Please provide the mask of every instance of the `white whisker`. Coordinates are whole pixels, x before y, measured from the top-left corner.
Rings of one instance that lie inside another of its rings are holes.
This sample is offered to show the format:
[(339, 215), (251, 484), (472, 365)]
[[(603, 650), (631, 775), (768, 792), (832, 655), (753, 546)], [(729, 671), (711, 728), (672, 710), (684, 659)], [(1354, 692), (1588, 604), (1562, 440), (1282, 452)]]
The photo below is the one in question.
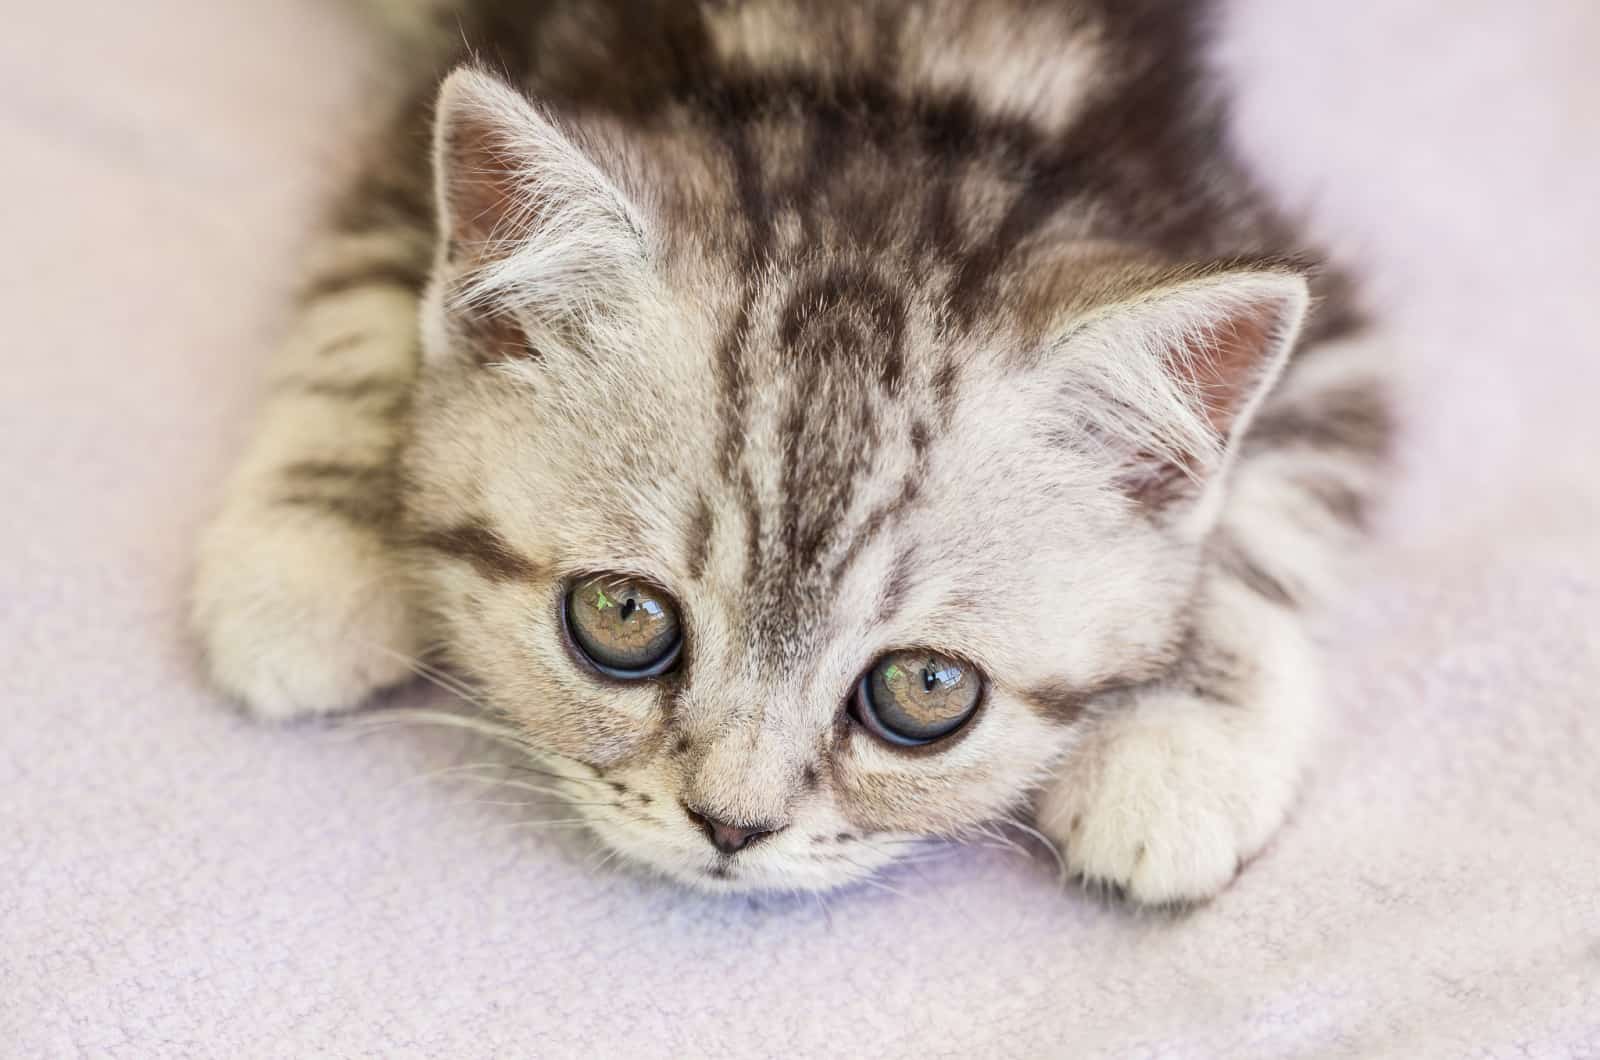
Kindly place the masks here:
[(422, 659), (396, 650), (388, 646), (369, 642), (369, 646), (401, 662), (419, 676), (445, 691), (482, 710), (491, 709), (477, 697), (474, 690), (464, 680), (446, 672)]
[(1004, 822), (1038, 841), (1052, 856), (1058, 868), (1058, 881), (1064, 883), (1070, 875), (1066, 860), (1057, 844), (1037, 829), (1020, 821), (1013, 817), (1005, 817)]
[(524, 750), (525, 746), (515, 730), (485, 718), (424, 708), (390, 709), (368, 716), (358, 716), (343, 722), (347, 726), (359, 729), (380, 729), (407, 723), (458, 728), (471, 731), (495, 741)]
[[(504, 778), (500, 778), (492, 782), (505, 787), (537, 794), (570, 800), (569, 793), (554, 787), (531, 784), (526, 782)], [(616, 805), (615, 800), (608, 800), (603, 804), (610, 805)]]
[(475, 776), (471, 774), (492, 769), (501, 770), (505, 768), (504, 764), (495, 762), (482, 762), (451, 765), (419, 774), (406, 781), (407, 785), (424, 784), (440, 780), (484, 783), (495, 782), (496, 778)]
[(504, 830), (530, 830), (568, 828), (581, 828), (586, 827), (591, 823), (585, 818), (570, 818), (568, 819), (520, 821), (507, 823), (498, 827)]
[[(536, 801), (520, 800), (505, 800), (473, 799), (466, 802), (470, 805), (529, 808), (545, 805)], [(588, 801), (564, 800), (564, 805), (578, 807), (597, 807), (616, 808), (616, 803), (605, 801)]]

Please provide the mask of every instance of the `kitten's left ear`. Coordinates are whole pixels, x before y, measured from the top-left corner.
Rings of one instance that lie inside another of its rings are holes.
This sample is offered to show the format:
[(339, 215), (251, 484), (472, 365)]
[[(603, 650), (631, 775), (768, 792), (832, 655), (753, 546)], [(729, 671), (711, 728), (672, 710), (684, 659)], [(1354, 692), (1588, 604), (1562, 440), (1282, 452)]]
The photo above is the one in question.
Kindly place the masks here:
[(1110, 443), (1122, 465), (1121, 482), (1132, 496), (1149, 508), (1169, 513), (1175, 523), (1201, 534), (1214, 521), (1222, 479), (1258, 405), (1281, 372), (1303, 324), (1310, 301), (1306, 278), (1292, 267), (1221, 265), (1181, 270), (1142, 282), (1139, 291), (1091, 314), (1072, 328), (1059, 344), (1072, 368), (1074, 402), (1082, 419)]
[(462, 315), (453, 330), (479, 342), (505, 343), (507, 332), (521, 329), (511, 323), (586, 316), (600, 307), (621, 307), (646, 271), (647, 247), (642, 212), (607, 171), (595, 146), (559, 126), (517, 90), (482, 71), (466, 67), (453, 73), (442, 85), (435, 117), (435, 159), (441, 259), (437, 274), (446, 286), (446, 312)]

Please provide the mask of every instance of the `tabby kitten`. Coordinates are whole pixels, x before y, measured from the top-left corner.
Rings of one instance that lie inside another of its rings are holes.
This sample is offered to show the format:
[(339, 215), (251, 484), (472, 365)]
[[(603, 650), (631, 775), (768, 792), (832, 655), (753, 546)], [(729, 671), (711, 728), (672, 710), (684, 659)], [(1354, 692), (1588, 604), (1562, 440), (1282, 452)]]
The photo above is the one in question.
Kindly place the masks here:
[(1354, 343), (1355, 315), (1225, 147), (1223, 108), (1206, 80), (1198, 5), (1155, 0), (587, 1), (387, 0), (419, 43), (416, 95), (327, 226), (252, 443), (201, 546), (194, 614), (217, 683), (265, 720), (342, 710), (409, 675), (407, 658), (435, 648), (524, 739), (561, 761), (566, 790), (602, 842), (673, 878), (712, 889), (830, 888), (878, 870), (920, 836), (956, 836), (1029, 805), (1074, 872), (1148, 904), (1204, 899), (1225, 885), (1283, 820), (1314, 733), (1318, 677), (1302, 616), (1359, 535), (1389, 434), (1377, 376)]

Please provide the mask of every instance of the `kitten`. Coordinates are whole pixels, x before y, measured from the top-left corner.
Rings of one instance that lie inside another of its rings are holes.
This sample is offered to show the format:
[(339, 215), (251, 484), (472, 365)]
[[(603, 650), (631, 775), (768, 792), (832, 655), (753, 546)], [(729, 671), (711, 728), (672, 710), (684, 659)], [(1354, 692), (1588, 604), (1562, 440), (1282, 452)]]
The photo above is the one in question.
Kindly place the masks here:
[(251, 445), (201, 546), (194, 615), (216, 682), (265, 720), (342, 710), (409, 675), (407, 658), (434, 647), (530, 743), (566, 765), (564, 787), (602, 842), (671, 877), (711, 889), (830, 888), (877, 871), (921, 836), (958, 836), (1029, 805), (1073, 872), (1147, 904), (1202, 900), (1227, 884), (1284, 819), (1316, 728), (1317, 668), (1301, 615), (1336, 579), (1335, 560), (1358, 540), (1385, 454), (1390, 422), (1349, 301), (1227, 151), (1221, 104), (1204, 75), (1199, 5), (1141, 0), (546, 2), (389, 3), (420, 40), (416, 95), (329, 223)]

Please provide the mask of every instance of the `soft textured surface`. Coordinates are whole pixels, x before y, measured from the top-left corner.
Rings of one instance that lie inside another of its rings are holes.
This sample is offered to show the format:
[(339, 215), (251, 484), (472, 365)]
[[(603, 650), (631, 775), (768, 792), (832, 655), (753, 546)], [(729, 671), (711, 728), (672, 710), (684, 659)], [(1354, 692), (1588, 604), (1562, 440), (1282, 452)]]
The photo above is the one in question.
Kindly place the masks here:
[(1330, 738), (1290, 826), (1229, 893), (1186, 919), (1132, 916), (1057, 887), (1046, 857), (964, 849), (829, 900), (698, 898), (603, 867), (575, 834), (508, 828), (518, 811), (414, 778), (480, 753), (456, 734), (400, 729), (357, 740), (315, 729), (264, 731), (229, 714), (203, 685), (181, 621), (190, 539), (246, 429), (262, 362), (286, 319), (295, 248), (366, 118), (362, 98), (379, 73), (369, 44), (329, 0), (103, 0), (99, 4), (10, 4), (0, 42), (0, 288), (9, 352), (0, 393), (0, 636), (0, 1044), (6, 1055), (864, 1055), (1600, 1055), (1600, 416), (1600, 82), (1592, 73), (1600, 10), (1586, 0), (1512, 6), (1484, 0), (1241, 0), (1227, 50), (1245, 85), (1242, 128), (1251, 150), (1342, 252), (1369, 266), (1402, 362), (1409, 423), (1405, 473), (1371, 570), (1327, 627), (1335, 698)]

